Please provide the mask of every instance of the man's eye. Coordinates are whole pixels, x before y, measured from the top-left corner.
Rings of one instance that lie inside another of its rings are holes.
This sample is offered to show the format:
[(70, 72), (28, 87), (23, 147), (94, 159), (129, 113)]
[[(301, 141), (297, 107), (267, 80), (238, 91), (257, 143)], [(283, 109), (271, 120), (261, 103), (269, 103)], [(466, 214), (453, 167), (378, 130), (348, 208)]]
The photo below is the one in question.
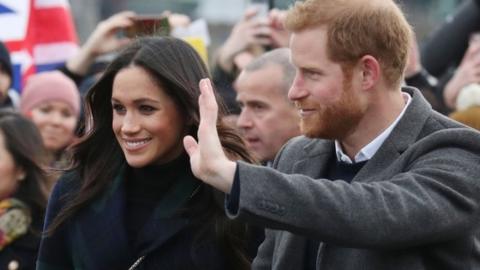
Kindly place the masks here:
[(306, 77), (310, 78), (311, 79), (315, 79), (319, 78), (320, 74), (316, 72), (312, 71), (305, 71), (304, 73)]

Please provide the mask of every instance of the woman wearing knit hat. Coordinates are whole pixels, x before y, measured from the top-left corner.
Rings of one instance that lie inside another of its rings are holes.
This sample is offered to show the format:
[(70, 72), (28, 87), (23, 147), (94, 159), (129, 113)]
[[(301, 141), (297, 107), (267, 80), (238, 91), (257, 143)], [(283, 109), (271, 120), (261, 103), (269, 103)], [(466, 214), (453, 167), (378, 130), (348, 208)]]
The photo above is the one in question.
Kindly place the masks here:
[(21, 95), (20, 108), (22, 114), (31, 119), (39, 129), (45, 146), (50, 154), (50, 165), (55, 168), (63, 168), (65, 164), (65, 155), (64, 151), (73, 141), (75, 137), (75, 131), (80, 113), (80, 97), (75, 83), (69, 78), (59, 71), (53, 71), (51, 72), (45, 72), (33, 75), (28, 79)]

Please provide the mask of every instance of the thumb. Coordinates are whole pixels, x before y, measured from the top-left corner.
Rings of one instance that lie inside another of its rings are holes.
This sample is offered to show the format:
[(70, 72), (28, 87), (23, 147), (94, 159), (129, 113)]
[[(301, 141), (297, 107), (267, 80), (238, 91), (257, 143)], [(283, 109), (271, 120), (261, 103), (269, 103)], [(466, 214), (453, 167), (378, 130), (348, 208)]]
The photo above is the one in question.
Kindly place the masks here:
[(198, 144), (194, 138), (192, 136), (188, 135), (189, 136), (185, 136), (183, 140), (184, 147), (186, 151), (190, 157), (196, 152), (198, 148)]

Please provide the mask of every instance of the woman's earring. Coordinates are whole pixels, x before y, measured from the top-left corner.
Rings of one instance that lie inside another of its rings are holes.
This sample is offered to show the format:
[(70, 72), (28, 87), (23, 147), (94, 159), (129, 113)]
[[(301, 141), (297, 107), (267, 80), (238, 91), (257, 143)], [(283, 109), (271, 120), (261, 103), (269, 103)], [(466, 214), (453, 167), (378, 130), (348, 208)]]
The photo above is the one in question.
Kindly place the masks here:
[(21, 173), (23, 174), (20, 174), (17, 178), (18, 181), (23, 181), (26, 177), (25, 173)]

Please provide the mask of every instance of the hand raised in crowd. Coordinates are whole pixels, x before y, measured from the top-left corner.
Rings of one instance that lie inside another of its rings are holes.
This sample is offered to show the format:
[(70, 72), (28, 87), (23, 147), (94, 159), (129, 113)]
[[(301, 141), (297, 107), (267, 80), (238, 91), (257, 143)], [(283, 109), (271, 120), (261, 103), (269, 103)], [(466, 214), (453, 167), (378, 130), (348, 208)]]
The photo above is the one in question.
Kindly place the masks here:
[(172, 13), (172, 12), (168, 10), (164, 12), (163, 11), (162, 15), (167, 16), (169, 24), (172, 29), (178, 27), (186, 27), (190, 25), (191, 21), (191, 20), (187, 15), (178, 13)]
[(271, 39), (271, 46), (277, 48), (284, 47), (288, 47), (291, 33), (285, 28), (284, 23), (286, 16), (287, 12), (286, 10), (272, 9), (269, 13), (269, 20), (271, 31), (270, 37)]
[(456, 108), (455, 107), (457, 97), (461, 89), (466, 86), (473, 83), (480, 83), (480, 43), (479, 40), (471, 42), (460, 64), (451, 80), (447, 84), (445, 88), (444, 95), (445, 104), (452, 109)]
[(230, 193), (236, 167), (236, 163), (228, 159), (223, 150), (216, 127), (217, 122), (218, 106), (213, 93), (213, 89), (209, 79), (203, 79), (199, 82), (201, 94), (199, 98), (200, 116), (200, 122), (198, 130), (198, 142), (191, 136), (186, 136), (183, 141), (186, 150), (190, 157), (191, 168), (195, 176), (205, 182), (226, 193)]
[(67, 61), (67, 68), (76, 74), (84, 75), (97, 56), (115, 51), (122, 48), (131, 42), (130, 38), (124, 37), (118, 37), (117, 32), (119, 30), (132, 25), (133, 23), (132, 19), (135, 15), (135, 13), (130, 11), (125, 11), (116, 14), (99, 23), (95, 29), (90, 35), (85, 43), (74, 57)]
[(258, 45), (267, 46), (271, 45), (271, 40), (270, 38), (271, 30), (269, 26), (269, 22), (267, 18), (256, 18), (257, 10), (253, 9), (248, 9), (241, 20), (235, 24), (228, 38), (219, 50), (218, 57), (218, 64), (226, 71), (231, 71), (233, 68), (235, 56), (251, 47), (251, 46)]

